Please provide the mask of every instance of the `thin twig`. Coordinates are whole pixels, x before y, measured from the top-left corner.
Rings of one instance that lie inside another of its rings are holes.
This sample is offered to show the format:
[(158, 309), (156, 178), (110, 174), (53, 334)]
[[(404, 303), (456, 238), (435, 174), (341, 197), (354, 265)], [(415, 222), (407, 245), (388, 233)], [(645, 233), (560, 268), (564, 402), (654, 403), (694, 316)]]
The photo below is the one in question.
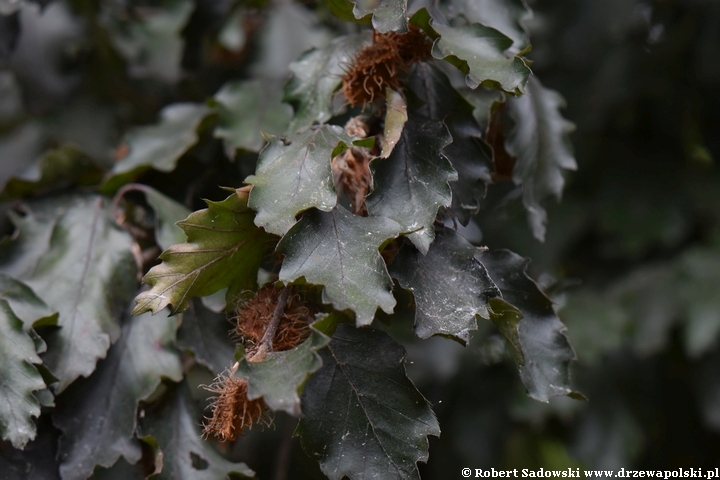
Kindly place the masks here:
[(267, 354), (273, 351), (273, 341), (277, 331), (291, 293), (291, 286), (285, 286), (280, 294), (278, 298), (278, 302), (273, 313), (273, 316), (261, 340), (257, 351), (252, 355), (252, 359), (248, 358), (249, 361), (260, 361), (264, 359)]

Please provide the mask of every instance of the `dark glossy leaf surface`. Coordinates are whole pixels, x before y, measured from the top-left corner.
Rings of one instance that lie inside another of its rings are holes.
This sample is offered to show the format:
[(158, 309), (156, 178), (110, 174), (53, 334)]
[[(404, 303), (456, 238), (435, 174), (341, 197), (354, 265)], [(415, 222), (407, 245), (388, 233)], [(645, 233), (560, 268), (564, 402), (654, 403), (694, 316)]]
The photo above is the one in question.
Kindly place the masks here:
[(159, 122), (154, 125), (136, 128), (125, 136), (121, 148), (127, 148), (127, 155), (116, 163), (102, 187), (104, 191), (112, 193), (123, 185), (136, 178), (143, 172), (152, 168), (164, 172), (169, 172), (175, 169), (177, 162), (198, 140), (197, 130), (201, 123), (211, 111), (206, 105), (185, 103), (171, 105), (164, 108), (161, 113)]
[(35, 438), (36, 428), (32, 418), (40, 415), (40, 404), (32, 392), (45, 388), (45, 383), (34, 364), (42, 363), (36, 352), (35, 342), (25, 330), (21, 319), (17, 317), (5, 299), (0, 299), (0, 432), (3, 440), (9, 440), (15, 448), (24, 448), (27, 442)]
[(327, 336), (317, 331), (313, 331), (308, 339), (291, 350), (279, 352), (271, 352), (262, 362), (248, 362), (245, 358), (241, 361), (235, 376), (247, 378), (248, 386), (248, 399), (263, 398), (265, 403), (273, 410), (282, 410), (291, 415), (298, 417), (301, 413), (299, 392), (309, 375), (318, 370), (322, 365), (322, 361), (317, 351), (326, 345), (331, 340)]
[(253, 477), (255, 473), (243, 463), (235, 463), (227, 460), (215, 451), (211, 443), (200, 438), (201, 433), (199, 427), (202, 415), (196, 408), (187, 384), (183, 383), (173, 389), (171, 396), (162, 403), (144, 411), (145, 416), (141, 419), (138, 430), (139, 435), (157, 445), (156, 457), (161, 452), (162, 465), (159, 473), (150, 477), (159, 480), (214, 480), (225, 479), (230, 476)]
[(53, 189), (63, 188), (73, 184), (84, 185), (91, 185), (96, 183), (101, 179), (103, 171), (89, 156), (73, 145), (64, 145), (43, 155), (35, 166), (21, 174), (10, 179), (0, 193), (0, 201), (19, 198)]
[(219, 202), (207, 201), (208, 208), (194, 212), (185, 220), (178, 223), (187, 235), (187, 243), (174, 245), (160, 255), (162, 263), (152, 268), (142, 280), (151, 286), (150, 290), (143, 292), (137, 296), (133, 315), (149, 311), (156, 313), (171, 304), (173, 313), (186, 310), (190, 298), (208, 295), (228, 286), (227, 301), (232, 301), (243, 291), (255, 290), (258, 269), (271, 237), (253, 224), (254, 212), (247, 207), (247, 198), (245, 192), (238, 192)]
[(443, 122), (429, 120), (419, 115), (411, 115), (404, 127), (400, 140), (387, 159), (377, 159), (370, 163), (374, 180), (374, 189), (366, 202), (370, 215), (386, 217), (398, 222), (404, 231), (411, 232), (408, 237), (422, 253), (426, 253), (434, 238), (434, 223), (439, 207), (451, 205), (451, 189), (448, 182), (457, 180), (457, 174), (441, 151), (445, 147), (452, 141)]
[(255, 223), (269, 232), (278, 235), (284, 235), (295, 222), (295, 218), (298, 213), (313, 207), (326, 212), (332, 210), (337, 202), (337, 195), (334, 188), (331, 167), (331, 160), (339, 145), (350, 146), (353, 139), (339, 126), (324, 125), (316, 129), (310, 129), (287, 139), (273, 138), (260, 155), (255, 175), (248, 177), (245, 182), (253, 185), (248, 202), (249, 207), (257, 211)]
[(292, 107), (282, 102), (283, 95), (282, 84), (277, 81), (265, 81), (259, 80), (231, 82), (224, 85), (213, 97), (218, 105), (220, 124), (214, 131), (215, 137), (223, 139), (226, 154), (230, 159), (234, 159), (237, 150), (241, 149), (256, 152), (260, 150), (266, 142), (263, 134), (279, 135), (285, 131), (292, 117)]
[(489, 318), (488, 307), (488, 299), (501, 295), (484, 266), (474, 257), (478, 249), (454, 231), (446, 228), (436, 231), (436, 238), (426, 255), (406, 243), (395, 258), (390, 268), (391, 276), (398, 279), (400, 286), (411, 291), (414, 297), (416, 307), (415, 320), (415, 331), (419, 337), (424, 339), (434, 335), (441, 335), (455, 338), (464, 344), (469, 341), (470, 330), (477, 330), (477, 316)]
[(59, 312), (58, 325), (63, 328), (53, 331), (46, 336), (49, 347), (44, 361), (59, 380), (55, 390), (60, 393), (79, 376), (87, 376), (94, 371), (96, 361), (104, 357), (110, 345), (120, 334), (119, 319), (124, 307), (136, 288), (136, 267), (131, 251), (132, 239), (115, 225), (106, 209), (102, 198), (95, 196), (72, 196), (49, 199), (33, 204), (32, 208), (39, 213), (25, 217), (24, 222), (39, 222), (54, 225), (48, 246), (37, 248), (32, 245), (37, 239), (24, 237), (22, 229), (16, 241), (20, 244), (19, 249), (35, 265), (18, 277), (26, 283), (54, 310)]
[(446, 75), (429, 63), (418, 63), (413, 66), (408, 77), (408, 86), (423, 104), (416, 109), (417, 112), (433, 120), (445, 122), (453, 141), (442, 150), (458, 174), (458, 179), (450, 184), (452, 191), (452, 210), (463, 225), (467, 225), (472, 215), (478, 212), (480, 200), (485, 194), (487, 184), (491, 183), (490, 171), (493, 167), (492, 160), (488, 147), (482, 139), (482, 133), (473, 115), (473, 108), (451, 85)]
[(126, 318), (121, 337), (109, 350), (106, 358), (99, 363), (95, 372), (88, 379), (80, 379), (57, 398), (57, 408), (54, 413), (54, 424), (64, 432), (60, 442), (59, 456), (62, 460), (60, 471), (64, 479), (84, 479), (90, 476), (95, 466), (110, 467), (122, 456), (130, 463), (135, 463), (141, 458), (141, 447), (135, 438), (136, 414), (139, 401), (145, 399), (155, 391), (163, 377), (178, 381), (182, 380), (183, 375), (179, 356), (174, 349), (175, 334), (178, 324), (177, 317), (168, 317), (167, 311), (152, 318), (150, 314)]
[(522, 58), (515, 56), (506, 57), (504, 52), (512, 46), (513, 41), (502, 33), (492, 28), (475, 23), (468, 25), (453, 27), (432, 23), (432, 27), (440, 36), (433, 45), (432, 56), (439, 59), (446, 59), (457, 66), (461, 67), (466, 74), (466, 82), (469, 87), (474, 89), (481, 85), (493, 88), (498, 88), (510, 93), (516, 94), (525, 92), (525, 85), (531, 72)]
[(528, 213), (528, 219), (534, 236), (540, 240), (544, 240), (548, 215), (540, 203), (551, 197), (560, 199), (564, 185), (563, 170), (575, 170), (577, 166), (568, 136), (575, 128), (573, 123), (563, 118), (559, 111), (566, 103), (557, 91), (544, 88), (537, 78), (532, 77), (527, 84), (528, 94), (507, 100), (507, 111), (514, 123), (514, 127), (506, 137), (505, 148), (516, 159), (513, 175), (514, 183), (523, 185), (523, 202)]
[(497, 323), (511, 323), (499, 328), (506, 337), (511, 339), (511, 345), (518, 346), (513, 340), (514, 334), (509, 334), (507, 328), (512, 328), (512, 324), (517, 325), (517, 336), (523, 363), (519, 366), (520, 376), (531, 398), (546, 402), (553, 396), (565, 395), (579, 398), (583, 397), (570, 388), (568, 368), (571, 361), (575, 360), (575, 354), (564, 333), (566, 329), (554, 311), (552, 302), (547, 298), (537, 285), (525, 272), (528, 260), (512, 252), (505, 250), (478, 252), (477, 257), (487, 269), (491, 277), (500, 290), (504, 301), (513, 306), (522, 314), (522, 319), (518, 322), (514, 310), (507, 308), (495, 314), (506, 314), (505, 318), (492, 318)]
[(346, 324), (340, 324), (328, 347), (320, 351), (324, 366), (310, 378), (304, 389), (302, 400), (303, 417), (298, 428), (303, 447), (308, 454), (319, 459), (322, 470), (332, 480), (339, 480), (346, 476), (352, 480), (364, 478), (403, 479), (420, 479), (416, 463), (428, 459), (428, 435), (440, 435), (439, 425), (429, 404), (406, 376), (404, 365), (405, 351), (385, 333), (370, 329), (358, 329)]
[(178, 347), (192, 351), (197, 361), (207, 367), (216, 375), (231, 367), (235, 361), (235, 343), (229, 337), (232, 325), (225, 314), (215, 313), (207, 309), (199, 299), (194, 299), (189, 304), (188, 309), (183, 313), (181, 325), (178, 331)]
[(333, 211), (327, 213), (314, 210), (308, 211), (280, 242), (278, 249), (285, 257), (279, 276), (282, 282), (291, 282), (302, 278), (309, 283), (324, 285), (323, 301), (332, 304), (337, 310), (352, 309), (355, 313), (358, 326), (371, 324), (378, 307), (390, 314), (396, 302), (391, 291), (392, 283), (383, 260), (378, 250), (383, 242), (398, 235), (402, 229), (395, 221), (380, 217), (358, 217), (338, 205)]
[(296, 61), (290, 64), (289, 69), (293, 72), (293, 77), (287, 84), (285, 88), (285, 100), (294, 106), (295, 114), (288, 130), (291, 134), (304, 130), (316, 122), (322, 124), (338, 113), (338, 109), (333, 107), (333, 96), (342, 81), (342, 77), (356, 52), (370, 40), (369, 36), (364, 33), (339, 37), (322, 49), (314, 49), (304, 54)]

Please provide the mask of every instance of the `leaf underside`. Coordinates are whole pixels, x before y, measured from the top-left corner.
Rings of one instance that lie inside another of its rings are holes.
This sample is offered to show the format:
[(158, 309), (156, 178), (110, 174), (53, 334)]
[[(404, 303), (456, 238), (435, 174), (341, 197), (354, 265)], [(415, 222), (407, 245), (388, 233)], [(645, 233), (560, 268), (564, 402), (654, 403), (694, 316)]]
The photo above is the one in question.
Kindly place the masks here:
[[(519, 369), (521, 379), (529, 395), (536, 400), (547, 402), (550, 397), (564, 395), (582, 399), (582, 395), (572, 390), (569, 384), (569, 364), (576, 359), (575, 354), (564, 333), (566, 329), (554, 311), (552, 303), (544, 294), (537, 285), (525, 272), (528, 260), (512, 252), (505, 250), (498, 251), (478, 252), (476, 256), (485, 266), (501, 292), (505, 303), (516, 308), (515, 310), (504, 305), (503, 311), (494, 314), (505, 314), (504, 318), (495, 318), (494, 321), (501, 324), (500, 330), (511, 341), (511, 345), (518, 350), (517, 357), (522, 359)], [(522, 319), (517, 320), (517, 310), (522, 315)]]

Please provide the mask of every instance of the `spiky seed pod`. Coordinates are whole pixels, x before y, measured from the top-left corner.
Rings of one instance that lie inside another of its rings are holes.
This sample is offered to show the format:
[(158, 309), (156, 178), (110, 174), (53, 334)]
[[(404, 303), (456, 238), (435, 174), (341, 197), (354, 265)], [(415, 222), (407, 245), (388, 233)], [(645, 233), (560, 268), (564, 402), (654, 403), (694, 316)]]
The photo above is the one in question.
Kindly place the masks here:
[(268, 408), (262, 398), (248, 401), (247, 394), (247, 383), (245, 379), (234, 377), (232, 371), (227, 371), (217, 377), (214, 383), (205, 389), (217, 395), (211, 402), (211, 417), (206, 418), (207, 422), (204, 426), (203, 435), (206, 439), (211, 435), (223, 442), (235, 441), (245, 429), (250, 429), (255, 425), (269, 426), (272, 422)]
[[(260, 289), (254, 298), (239, 305), (236, 319), (236, 326), (232, 334), (234, 338), (243, 342), (249, 360), (259, 344), (271, 320), (276, 307), (281, 290), (276, 288), (272, 285), (266, 285)], [(310, 334), (309, 325), (313, 319), (315, 313), (304, 305), (299, 296), (295, 295), (289, 299), (284, 311), (273, 342), (273, 351), (280, 351), (289, 350), (304, 341)]]
[(412, 63), (429, 59), (431, 43), (428, 37), (417, 27), (411, 24), (408, 32), (404, 34), (393, 32), (382, 34), (373, 30), (373, 42), (359, 51), (343, 77), (342, 92), (350, 106), (363, 105), (363, 109), (368, 103), (385, 98), (385, 92), (387, 88), (396, 90), (401, 86), (402, 82), (400, 75), (406, 72)]

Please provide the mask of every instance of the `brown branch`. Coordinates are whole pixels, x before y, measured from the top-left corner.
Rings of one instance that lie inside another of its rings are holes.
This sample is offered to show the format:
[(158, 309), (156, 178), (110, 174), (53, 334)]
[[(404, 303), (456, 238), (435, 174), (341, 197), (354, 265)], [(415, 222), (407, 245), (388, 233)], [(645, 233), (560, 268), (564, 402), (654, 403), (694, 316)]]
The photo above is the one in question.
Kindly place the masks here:
[(278, 302), (273, 313), (273, 316), (263, 336), (257, 349), (248, 360), (253, 362), (262, 361), (267, 355), (269, 353), (273, 351), (273, 342), (290, 296), (292, 288), (289, 286), (285, 286), (280, 294), (278, 298)]

